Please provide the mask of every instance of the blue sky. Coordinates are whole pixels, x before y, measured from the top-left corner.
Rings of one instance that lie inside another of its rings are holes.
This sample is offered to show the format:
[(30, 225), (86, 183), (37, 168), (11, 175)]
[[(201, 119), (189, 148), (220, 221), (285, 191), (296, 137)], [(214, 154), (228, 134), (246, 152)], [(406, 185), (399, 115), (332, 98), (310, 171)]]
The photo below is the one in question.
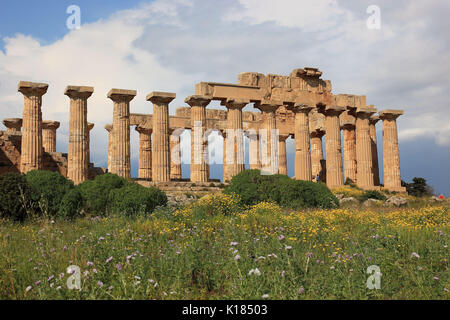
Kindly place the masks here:
[[(449, 110), (450, 64), (450, 18), (450, 1), (442, 0), (413, 2), (406, 0), (377, 0), (381, 13), (381, 29), (376, 31), (367, 29), (367, 7), (374, 2), (367, 0), (277, 0), (179, 0), (129, 1), (109, 0), (83, 1), (47, 0), (36, 1), (26, 0), (18, 2), (4, 0), (0, 15), (0, 118), (22, 117), (23, 99), (16, 89), (19, 80), (49, 82), (49, 90), (43, 99), (43, 119), (61, 121), (56, 150), (67, 153), (68, 135), (68, 99), (62, 94), (66, 85), (92, 85), (96, 89), (88, 104), (88, 119), (96, 124), (91, 136), (93, 162), (99, 166), (106, 166), (107, 134), (103, 127), (112, 121), (112, 102), (105, 97), (110, 88), (136, 89), (138, 94), (131, 104), (131, 112), (152, 114), (152, 107), (144, 98), (151, 91), (177, 92), (177, 98), (169, 105), (172, 114), (177, 106), (184, 106), (184, 97), (194, 93), (194, 84), (203, 81), (236, 82), (239, 72), (250, 71), (288, 75), (293, 69), (308, 66), (321, 68), (324, 78), (332, 81), (333, 93), (367, 95), (367, 102), (379, 109), (404, 109), (405, 113), (398, 121), (402, 178), (409, 181), (415, 176), (425, 177), (436, 191), (450, 196), (450, 114)], [(67, 30), (68, 5), (78, 5), (81, 9), (81, 30)], [(138, 134), (131, 130), (132, 172), (137, 173)], [(288, 171), (293, 176), (293, 145), (288, 143)], [(182, 135), (182, 148), (189, 148), (189, 133)], [(378, 135), (381, 142), (381, 123), (378, 123)], [(221, 157), (221, 142), (215, 152)], [(189, 152), (185, 152), (184, 162), (188, 162)], [(210, 108), (224, 108), (213, 103)]]

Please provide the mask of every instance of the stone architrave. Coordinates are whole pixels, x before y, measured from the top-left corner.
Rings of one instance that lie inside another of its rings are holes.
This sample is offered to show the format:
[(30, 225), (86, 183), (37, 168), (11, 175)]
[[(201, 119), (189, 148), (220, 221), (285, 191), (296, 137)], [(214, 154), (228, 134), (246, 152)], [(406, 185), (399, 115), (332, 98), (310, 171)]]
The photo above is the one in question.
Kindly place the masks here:
[(87, 146), (88, 150), (87, 153), (88, 165), (91, 161), (90, 154), (90, 131), (94, 128), (95, 124), (93, 123), (88, 122), (88, 128), (87, 126), (88, 130), (87, 139), (88, 139)]
[(88, 136), (87, 107), (87, 100), (95, 90), (91, 87), (81, 86), (67, 86), (64, 93), (70, 98), (69, 140), (68, 153), (68, 167), (67, 172), (68, 178), (74, 182), (74, 184), (79, 184), (87, 180), (88, 180)]
[(224, 157), (224, 163), (226, 163), (226, 169), (224, 173), (224, 181), (230, 181), (232, 177), (238, 174), (245, 169), (244, 164), (244, 154), (243, 133), (242, 110), (250, 101), (245, 99), (239, 99), (229, 98), (223, 102), (228, 110), (227, 114), (225, 146), (226, 150)]
[(370, 131), (371, 144), (372, 154), (372, 162), (374, 181), (374, 185), (379, 187), (380, 183), (379, 169), (378, 154), (377, 143), (376, 128), (376, 124), (380, 119), (378, 116), (374, 115), (369, 119)]
[(374, 184), (372, 154), (369, 123), (370, 118), (377, 110), (373, 108), (361, 108), (363, 107), (355, 109), (354, 114), (356, 117), (356, 152), (357, 174), (357, 178), (356, 180), (358, 187), (365, 189), (374, 189)]
[(44, 151), (48, 153), (52, 153), (56, 152), (56, 130), (60, 127), (60, 123), (61, 122), (48, 120), (49, 121), (43, 121), (42, 125), (43, 135), (43, 145)]
[(190, 180), (193, 182), (207, 182), (209, 177), (208, 156), (208, 140), (205, 134), (207, 129), (206, 124), (206, 108), (211, 100), (210, 96), (193, 95), (185, 98), (185, 103), (191, 106), (191, 165), (191, 175)]
[(124, 178), (131, 178), (130, 155), (130, 102), (133, 100), (137, 93), (135, 90), (111, 89), (108, 94), (108, 97), (114, 102), (112, 139), (111, 166), (110, 172), (118, 175)]
[(279, 138), (279, 143), (278, 147), (279, 153), (279, 169), (278, 173), (283, 175), (287, 175), (287, 165), (286, 146), (286, 141), (289, 137), (289, 135), (281, 135), (280, 133)]
[(313, 178), (316, 178), (319, 174), (319, 178), (324, 169), (322, 165), (321, 161), (324, 160), (323, 151), (322, 137), (325, 135), (325, 131), (318, 129), (310, 133), (311, 141), (311, 162), (312, 172)]
[(22, 126), (21, 157), (20, 170), (23, 174), (33, 170), (41, 170), (43, 167), (42, 157), (43, 153), (42, 120), (42, 113), (41, 109), (42, 103), (42, 96), (47, 92), (48, 84), (21, 81), (18, 85), (18, 91), (22, 93), (24, 97), (24, 106)]
[(175, 129), (169, 129), (170, 137), (170, 180), (182, 180), (181, 155), (181, 144), (180, 146), (181, 141), (180, 137), (184, 130), (183, 128), (179, 128)]
[(106, 124), (104, 128), (107, 130), (108, 134), (108, 169), (109, 173), (111, 169), (111, 165), (112, 147), (112, 132), (113, 126), (110, 124)]
[(141, 179), (146, 179), (148, 180), (152, 178), (152, 143), (151, 139), (152, 129), (145, 128), (138, 126), (134, 129), (139, 133), (139, 164), (138, 177)]
[(146, 96), (146, 100), (153, 103), (153, 138), (152, 161), (152, 179), (156, 182), (166, 182), (170, 181), (170, 153), (169, 130), (169, 111), (168, 106), (171, 101), (176, 98), (176, 93), (156, 92), (152, 92)]
[(255, 104), (255, 108), (259, 109), (262, 113), (262, 126), (259, 131), (262, 144), (261, 153), (261, 174), (277, 174), (279, 170), (279, 155), (278, 148), (279, 140), (278, 136), (279, 134), (276, 123), (276, 111), (283, 103), (279, 101), (269, 100), (263, 100), (260, 102)]
[(294, 131), (295, 141), (295, 179), (300, 180), (311, 181), (313, 178), (312, 170), (311, 155), (309, 121), (309, 113), (316, 107), (301, 103), (295, 103), (295, 105), (288, 108), (293, 111), (295, 115), (295, 127)]
[(383, 160), (384, 182), (384, 187), (390, 191), (406, 192), (406, 188), (401, 186), (401, 180), (400, 165), (398, 141), (398, 135), (396, 119), (405, 112), (401, 110), (385, 110), (378, 113), (380, 118), (383, 122)]
[(22, 121), (22, 119), (20, 118), (7, 118), (2, 121), (6, 128), (6, 133), (10, 135), (21, 135)]
[(325, 114), (326, 142), (326, 181), (327, 185), (330, 189), (340, 187), (344, 185), (341, 143), (340, 124), (339, 115), (346, 110), (344, 107), (338, 106), (331, 104), (332, 105), (322, 106), (319, 108), (319, 112)]

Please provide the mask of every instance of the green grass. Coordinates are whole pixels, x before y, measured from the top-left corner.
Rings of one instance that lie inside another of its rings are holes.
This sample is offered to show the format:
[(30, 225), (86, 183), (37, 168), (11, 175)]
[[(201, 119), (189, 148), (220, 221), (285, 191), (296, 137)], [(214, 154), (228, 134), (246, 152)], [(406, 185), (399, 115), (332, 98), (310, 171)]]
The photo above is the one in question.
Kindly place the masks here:
[[(87, 218), (71, 222), (32, 221), (21, 225), (5, 221), (0, 223), (0, 299), (260, 299), (267, 293), (270, 299), (449, 299), (448, 245), (449, 239), (448, 206), (413, 209), (373, 209), (378, 211), (322, 210), (318, 211), (290, 212), (280, 211), (274, 206), (262, 203), (250, 210), (227, 216), (186, 217), (172, 214), (169, 209), (161, 209), (149, 217), (127, 218), (123, 217)], [(382, 274), (380, 291), (366, 289), (367, 269), (371, 264), (379, 266)], [(81, 291), (67, 289), (66, 282), (69, 275), (64, 272), (70, 264), (81, 267)], [(248, 272), (256, 267), (261, 273), (260, 277)], [(414, 257), (413, 252), (421, 257)]]

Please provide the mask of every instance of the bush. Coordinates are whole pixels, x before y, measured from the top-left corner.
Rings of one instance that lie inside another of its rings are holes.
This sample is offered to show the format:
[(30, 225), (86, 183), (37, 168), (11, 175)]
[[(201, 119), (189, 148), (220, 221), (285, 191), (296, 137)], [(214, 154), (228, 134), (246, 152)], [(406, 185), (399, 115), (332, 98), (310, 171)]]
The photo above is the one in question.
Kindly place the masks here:
[(41, 214), (47, 214), (52, 217), (57, 215), (59, 210), (60, 204), (63, 198), (68, 191), (74, 188), (73, 182), (56, 172), (36, 170), (28, 172), (25, 176), (27, 181), (34, 190), (32, 198), (38, 208), (38, 212)]
[(59, 208), (58, 216), (65, 219), (72, 220), (77, 217), (81, 216), (83, 205), (83, 199), (80, 191), (77, 187), (67, 192), (63, 198)]
[(403, 181), (402, 182), (402, 186), (406, 187), (406, 190), (409, 195), (416, 197), (428, 197), (433, 195), (433, 188), (427, 184), (426, 179), (418, 177), (414, 177), (412, 183), (407, 183)]
[(323, 208), (332, 208), (338, 206), (338, 200), (324, 184), (305, 181), (294, 180), (284, 175), (261, 175), (260, 170), (245, 170), (232, 178), (230, 185), (225, 189), (224, 193), (229, 194), (234, 193), (239, 195), (241, 199), (241, 203), (245, 205), (253, 205), (265, 201), (272, 201), (282, 206), (293, 209), (318, 207)]
[(32, 209), (32, 195), (33, 191), (31, 187), (28, 183), (24, 175), (16, 173), (7, 173), (0, 176), (0, 218), (9, 218), (18, 221), (24, 221), (27, 216), (27, 212)]
[(386, 196), (380, 192), (376, 190), (366, 190), (368, 191), (364, 191), (362, 195), (358, 198), (360, 202), (363, 202), (369, 199), (384, 200), (382, 201), (386, 200)]
[(127, 183), (121, 188), (110, 190), (108, 211), (119, 214), (124, 214), (128, 216), (132, 216), (138, 214), (147, 214), (153, 212), (154, 209), (159, 206), (163, 206), (167, 204), (167, 197), (164, 192), (154, 187), (147, 188), (135, 183)]
[(101, 215), (107, 215), (107, 207), (110, 193), (112, 190), (121, 188), (127, 184), (127, 180), (114, 174), (107, 173), (102, 175), (97, 176), (94, 180), (90, 181), (86, 181), (77, 186), (81, 193), (83, 199), (85, 210), (90, 213), (93, 213)]

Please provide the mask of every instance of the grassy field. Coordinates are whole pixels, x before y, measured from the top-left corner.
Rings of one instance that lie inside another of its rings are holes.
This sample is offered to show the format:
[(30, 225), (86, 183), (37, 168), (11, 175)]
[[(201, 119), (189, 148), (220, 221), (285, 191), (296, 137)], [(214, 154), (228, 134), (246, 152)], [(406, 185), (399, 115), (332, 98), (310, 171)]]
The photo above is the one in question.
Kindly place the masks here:
[[(150, 216), (133, 218), (115, 217), (90, 217), (71, 222), (34, 221), (22, 225), (6, 222), (0, 223), (0, 299), (450, 299), (450, 282), (448, 268), (449, 218), (448, 205), (399, 209), (345, 209), (302, 211), (295, 212), (283, 210), (274, 204), (262, 203), (250, 208), (241, 208), (234, 197), (219, 195), (204, 198), (197, 203), (178, 210), (160, 209)], [(381, 274), (381, 289), (369, 290), (366, 286), (367, 268), (372, 265), (379, 266)], [(66, 283), (69, 275), (65, 272), (69, 265), (80, 266), (81, 290), (68, 290)]]

